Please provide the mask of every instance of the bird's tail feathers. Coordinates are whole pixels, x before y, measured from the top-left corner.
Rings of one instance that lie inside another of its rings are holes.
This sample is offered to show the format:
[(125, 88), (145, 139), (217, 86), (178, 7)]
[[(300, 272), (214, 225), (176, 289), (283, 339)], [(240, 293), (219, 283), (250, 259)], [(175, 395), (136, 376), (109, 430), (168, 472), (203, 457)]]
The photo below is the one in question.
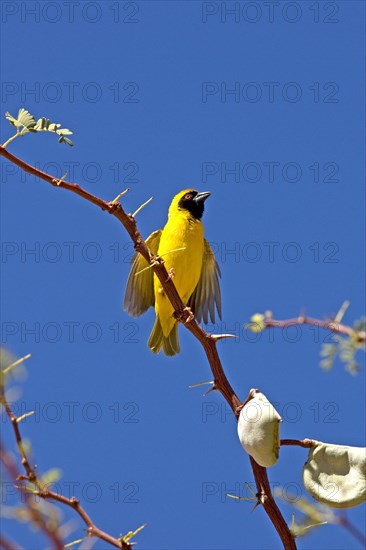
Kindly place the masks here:
[(179, 353), (180, 349), (179, 341), (178, 336), (178, 323), (175, 323), (173, 328), (167, 337), (164, 337), (160, 322), (158, 317), (157, 317), (149, 339), (148, 344), (149, 347), (153, 353), (159, 353), (162, 347), (164, 353), (168, 356), (173, 356)]

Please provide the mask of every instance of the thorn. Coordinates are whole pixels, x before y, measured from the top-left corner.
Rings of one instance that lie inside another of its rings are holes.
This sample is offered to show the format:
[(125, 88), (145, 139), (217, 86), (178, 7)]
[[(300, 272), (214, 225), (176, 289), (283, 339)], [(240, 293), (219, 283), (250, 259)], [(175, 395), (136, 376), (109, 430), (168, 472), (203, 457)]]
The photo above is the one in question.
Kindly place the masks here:
[(340, 323), (350, 304), (351, 303), (347, 300), (345, 301), (344, 301), (341, 307), (335, 317), (334, 320), (335, 323)]
[(257, 497), (258, 499), (251, 511), (252, 512), (254, 512), (257, 507), (261, 504), (261, 502), (259, 498), (259, 496)]
[(86, 540), (87, 537), (82, 537), (84, 538), (79, 539), (64, 545), (65, 550), (66, 548), (70, 548), (75, 545), (81, 543), (85, 540)]
[(2, 374), (6, 374), (8, 372), (13, 368), (24, 361), (31, 357), (31, 354), (28, 354), (23, 357), (17, 360), (5, 368), (2, 372)]
[(245, 484), (246, 486), (253, 495), (253, 497), (257, 499), (258, 497), (258, 495), (246, 481)]
[(146, 268), (144, 268), (136, 273), (135, 272), (135, 277), (139, 275), (152, 267), (153, 264), (148, 265)]
[(133, 218), (135, 218), (138, 213), (149, 203), (153, 200), (153, 197), (152, 197), (149, 199), (138, 208), (132, 215)]
[(26, 413), (25, 413), (19, 417), (17, 417), (16, 422), (18, 423), (22, 421), (24, 419), (36, 413), (34, 412), (36, 411), (31, 411)]
[(192, 385), (188, 386), (189, 389), (195, 388), (203, 385), (213, 385), (214, 383), (214, 381), (207, 381), (199, 383)]
[(115, 204), (120, 198), (128, 192), (131, 190), (128, 188), (126, 188), (126, 189), (115, 197), (116, 198), (111, 201), (111, 204)]
[(137, 543), (130, 542), (131, 539), (143, 529), (148, 525), (146, 524), (144, 524), (138, 528), (134, 531), (129, 531), (125, 536), (121, 535), (119, 539), (121, 543), (127, 544), (131, 546)]
[(136, 273), (135, 272), (135, 277), (136, 276), (153, 267), (154, 266), (159, 264), (160, 263), (159, 260), (155, 259), (157, 260), (151, 260), (151, 263), (145, 268)]
[(67, 175), (67, 172), (65, 172), (65, 174), (58, 180), (57, 181), (56, 185), (59, 186), (65, 179)]
[(183, 247), (179, 248), (173, 249), (167, 252), (160, 255), (162, 257), (169, 254), (173, 252), (180, 251), (182, 251), (186, 249), (186, 247)]
[(204, 396), (207, 396), (210, 392), (218, 390), (217, 389), (217, 388), (215, 384), (213, 384), (212, 387), (207, 390), (204, 394)]
[(238, 497), (238, 496), (227, 493), (226, 496), (233, 499), (241, 501), (252, 501), (258, 497), (254, 496), (256, 497)]
[(217, 341), (221, 339), (228, 338), (237, 338), (237, 336), (232, 334), (212, 334), (211, 337), (213, 340)]

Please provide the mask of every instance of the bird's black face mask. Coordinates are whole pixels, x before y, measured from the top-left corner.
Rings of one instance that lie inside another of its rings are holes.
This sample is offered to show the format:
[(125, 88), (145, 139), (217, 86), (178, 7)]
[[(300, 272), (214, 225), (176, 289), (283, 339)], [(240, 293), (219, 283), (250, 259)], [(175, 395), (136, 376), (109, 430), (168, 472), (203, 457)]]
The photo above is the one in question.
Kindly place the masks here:
[(210, 196), (210, 192), (203, 192), (199, 193), (194, 190), (190, 190), (185, 193), (180, 200), (177, 206), (190, 212), (194, 218), (200, 220), (202, 217), (204, 210), (204, 203), (206, 199)]

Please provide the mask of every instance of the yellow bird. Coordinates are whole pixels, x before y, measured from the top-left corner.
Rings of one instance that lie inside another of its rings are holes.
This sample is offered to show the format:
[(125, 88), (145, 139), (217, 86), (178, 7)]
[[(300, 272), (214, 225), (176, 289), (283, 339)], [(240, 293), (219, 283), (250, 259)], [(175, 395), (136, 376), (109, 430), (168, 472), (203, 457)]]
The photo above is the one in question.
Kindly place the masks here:
[[(209, 192), (198, 192), (192, 189), (180, 191), (173, 199), (169, 208), (168, 220), (163, 230), (158, 230), (151, 234), (146, 241), (151, 253), (160, 255), (164, 260), (166, 268), (173, 278), (175, 286), (183, 302), (190, 307), (198, 323), (202, 320), (207, 324), (209, 318), (215, 323), (215, 306), (221, 319), (221, 295), (219, 282), (220, 270), (210, 246), (204, 238), (204, 229), (201, 220), (204, 210), (204, 202), (210, 196)], [(178, 324), (173, 315), (174, 309), (163, 290), (160, 281), (149, 267), (146, 261), (140, 254), (136, 254), (132, 261), (132, 266), (126, 286), (124, 301), (124, 309), (132, 316), (139, 316), (151, 306), (155, 306), (156, 320), (148, 342), (149, 347), (153, 353), (157, 353), (162, 349), (166, 355), (171, 356), (179, 353)]]

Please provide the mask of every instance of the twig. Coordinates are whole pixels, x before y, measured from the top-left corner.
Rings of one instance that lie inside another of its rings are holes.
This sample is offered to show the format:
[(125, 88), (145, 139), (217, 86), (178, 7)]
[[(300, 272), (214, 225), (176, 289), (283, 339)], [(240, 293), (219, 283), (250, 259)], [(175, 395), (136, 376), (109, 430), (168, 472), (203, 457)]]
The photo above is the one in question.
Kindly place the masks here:
[[(9, 418), (12, 425), (21, 459), (22, 464), (26, 472), (26, 475), (19, 475), (9, 456), (0, 445), (0, 458), (4, 465), (7, 469), (14, 481), (27, 481), (37, 488), (30, 494), (28, 494), (28, 498), (34, 495), (46, 500), (53, 500), (70, 507), (75, 510), (87, 526), (87, 530), (88, 536), (94, 536), (108, 543), (117, 548), (125, 550), (131, 550), (131, 544), (115, 538), (98, 528), (75, 497), (67, 498), (45, 487), (38, 478), (35, 470), (30, 464), (25, 451), (19, 427), (18, 418), (15, 416), (8, 403), (5, 395), (4, 386), (1, 385), (1, 402)], [(48, 527), (38, 510), (31, 506), (31, 511), (33, 518), (53, 543), (56, 550), (63, 550), (64, 546), (55, 530)], [(27, 494), (26, 487), (23, 485), (18, 486)]]
[(7, 367), (2, 370), (0, 374), (5, 375), (12, 369), (16, 366), (20, 364), (24, 361), (31, 357), (31, 354), (27, 354), (26, 356), (20, 358)]
[(315, 441), (314, 441), (310, 439), (299, 440), (289, 439), (281, 439), (280, 441), (280, 445), (283, 446), (298, 446), (306, 448), (310, 448), (314, 446), (315, 446)]
[[(154, 272), (160, 281), (166, 295), (174, 308), (176, 318), (185, 325), (188, 330), (196, 337), (203, 347), (213, 375), (215, 388), (222, 394), (232, 409), (236, 417), (238, 417), (237, 410), (241, 403), (238, 397), (231, 386), (226, 376), (219, 357), (216, 346), (216, 341), (197, 324), (195, 320), (187, 321), (189, 314), (177, 291), (171, 278), (162, 262), (156, 261), (157, 257), (151, 254), (137, 227), (134, 217), (126, 214), (120, 203), (107, 202), (93, 195), (78, 185), (63, 180), (58, 187), (69, 190), (116, 217), (121, 222), (134, 243), (136, 251), (140, 253), (151, 266)], [(250, 459), (260, 501), (278, 533), (286, 550), (296, 550), (295, 541), (272, 495), (266, 469), (260, 466), (252, 458)], [(38, 177), (57, 187), (58, 180), (26, 163), (0, 146), (0, 154), (25, 171)]]
[(229, 334), (212, 334), (211, 337), (213, 339), (216, 341), (221, 340), (219, 339), (232, 338), (237, 338), (237, 335)]
[(316, 326), (326, 330), (329, 330), (335, 333), (342, 334), (348, 336), (357, 336), (357, 340), (361, 343), (366, 342), (366, 331), (360, 331), (356, 332), (353, 328), (330, 319), (326, 320), (322, 320), (302, 315), (297, 317), (285, 320), (277, 320), (267, 317), (263, 320), (263, 328), (286, 328), (295, 325), (305, 325)]
[(21, 456), (21, 462), (27, 474), (28, 479), (31, 483), (35, 483), (38, 487), (37, 477), (34, 469), (30, 465), (25, 452), (20, 432), (18, 420), (17, 418), (13, 413), (6, 399), (5, 394), (4, 388), (5, 387), (1, 386), (1, 402), (9, 418), (14, 431), (15, 436), (20, 456)]
[[(35, 525), (37, 525), (40, 530), (51, 542), (55, 550), (63, 550), (64, 545), (61, 540), (58, 532), (56, 528), (52, 528), (43, 517), (39, 510), (35, 505), (32, 495), (26, 490), (24, 485), (20, 484), (19, 487), (24, 494), (25, 503)], [(22, 481), (22, 477), (18, 472), (17, 468), (12, 458), (5, 450), (2, 444), (0, 442), (0, 459), (8, 472), (9, 476), (15, 481), (19, 480)]]
[(0, 548), (2, 548), (5, 550), (21, 550), (21, 547), (18, 545), (7, 539), (1, 534), (0, 535)]
[(116, 203), (120, 198), (128, 192), (131, 190), (128, 188), (125, 189), (125, 190), (118, 194), (115, 198), (116, 199), (113, 199), (112, 203)]
[(348, 519), (348, 518), (345, 513), (343, 513), (338, 516), (338, 524), (342, 525), (346, 530), (348, 530), (351, 535), (362, 544), (363, 547), (366, 547), (366, 538), (363, 533), (360, 532)]
[(6, 148), (13, 140), (20, 136), (20, 132), (19, 128), (17, 128), (17, 132), (6, 141), (2, 146), (2, 147)]
[(141, 205), (140, 206), (132, 215), (133, 218), (135, 218), (140, 211), (148, 204), (153, 200), (153, 197), (152, 197), (149, 199)]

